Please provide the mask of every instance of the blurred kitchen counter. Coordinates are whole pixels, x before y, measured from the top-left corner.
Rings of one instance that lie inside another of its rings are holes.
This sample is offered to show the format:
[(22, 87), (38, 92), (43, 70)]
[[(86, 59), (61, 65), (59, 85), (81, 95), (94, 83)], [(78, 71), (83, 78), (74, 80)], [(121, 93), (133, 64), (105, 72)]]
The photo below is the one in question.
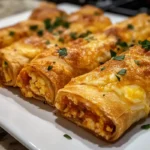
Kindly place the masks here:
[(39, 4), (40, 0), (0, 0), (0, 19), (3, 18), (4, 18), (11, 15), (23, 12), (24, 11), (30, 10), (34, 8)]

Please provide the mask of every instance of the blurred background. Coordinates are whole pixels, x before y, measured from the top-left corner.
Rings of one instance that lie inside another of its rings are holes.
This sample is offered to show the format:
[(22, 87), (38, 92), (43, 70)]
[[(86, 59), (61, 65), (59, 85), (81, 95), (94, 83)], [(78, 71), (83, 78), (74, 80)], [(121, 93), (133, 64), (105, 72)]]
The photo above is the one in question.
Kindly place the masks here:
[[(51, 0), (52, 1), (58, 3), (68, 2), (71, 3), (79, 5), (90, 4), (95, 5), (107, 11), (111, 12), (125, 15), (130, 16), (134, 15), (138, 13), (143, 12), (150, 13), (150, 0), (65, 0)], [(44, 0), (0, 0), (0, 18), (4, 18), (5, 17), (13, 14), (18, 13), (25, 11), (30, 10), (37, 6), (38, 3)], [(47, 1), (51, 1), (49, 0), (47, 0)]]

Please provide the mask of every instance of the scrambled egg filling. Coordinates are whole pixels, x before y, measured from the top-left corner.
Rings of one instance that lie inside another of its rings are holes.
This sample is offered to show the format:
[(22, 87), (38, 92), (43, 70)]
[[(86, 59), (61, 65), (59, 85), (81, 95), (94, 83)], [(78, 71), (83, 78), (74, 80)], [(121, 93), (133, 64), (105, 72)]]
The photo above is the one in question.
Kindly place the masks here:
[(102, 114), (98, 115), (92, 111), (87, 108), (83, 103), (78, 102), (78, 104), (76, 104), (71, 100), (68, 99), (68, 97), (64, 97), (60, 102), (56, 104), (56, 107), (59, 109), (63, 109), (60, 111), (62, 111), (65, 117), (75, 120), (77, 124), (86, 128), (92, 131), (98, 135), (99, 136), (106, 137), (106, 139), (110, 139), (109, 138), (115, 131), (115, 126), (111, 120), (104, 115)]
[(30, 86), (30, 88), (35, 94), (43, 96), (46, 94), (46, 90), (47, 90), (45, 82), (41, 77), (37, 76), (33, 73), (29, 73), (31, 74), (29, 75), (31, 78), (29, 82)]

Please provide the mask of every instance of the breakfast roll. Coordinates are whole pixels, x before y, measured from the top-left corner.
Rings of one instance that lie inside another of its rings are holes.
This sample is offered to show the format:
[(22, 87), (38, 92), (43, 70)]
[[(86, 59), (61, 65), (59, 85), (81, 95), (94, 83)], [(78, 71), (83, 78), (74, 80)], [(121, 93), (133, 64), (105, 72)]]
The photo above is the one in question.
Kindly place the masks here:
[(60, 10), (57, 8), (55, 3), (49, 2), (41, 2), (39, 6), (33, 10), (32, 14), (30, 15), (29, 19), (34, 20), (44, 21), (44, 20), (49, 18), (50, 19), (54, 19), (58, 17), (67, 17), (67, 13), (61, 10)]
[(7, 27), (0, 29), (0, 48), (1, 48), (11, 45), (12, 43), (17, 41), (21, 39), (22, 38), (27, 37), (31, 35), (37, 35), (39, 31), (43, 30), (44, 28), (44, 24), (42, 22), (33, 20), (26, 20), (28, 21), (24, 21), (16, 24), (12, 26)]
[(126, 20), (119, 23), (114, 24), (108, 27), (104, 32), (108, 35), (116, 35), (118, 38), (118, 45), (122, 47), (127, 48), (129, 46), (130, 46), (136, 42), (136, 43), (140, 40), (144, 40), (150, 37), (150, 27), (149, 29), (150, 23), (150, 16), (147, 14), (142, 13), (144, 14), (139, 14), (133, 17), (131, 17), (127, 19)]
[(93, 35), (89, 37), (86, 39), (81, 38), (67, 44), (67, 46), (63, 47), (51, 47), (48, 51), (40, 53), (40, 54), (22, 69), (18, 76), (17, 81), (17, 86), (19, 86), (22, 92), (25, 97), (33, 97), (49, 103), (47, 104), (53, 105), (57, 91), (70, 81), (71, 78), (83, 74), (92, 70), (98, 66), (99, 66), (100, 62), (104, 62), (108, 60), (110, 57), (110, 51), (108, 51), (114, 47), (117, 40), (115, 37), (111, 36), (107, 37), (107, 36), (100, 34), (96, 34), (98, 35)]
[(58, 44), (57, 40), (53, 35), (49, 34), (46, 38), (46, 35), (44, 39), (44, 37), (32, 36), (28, 38), (21, 39), (20, 41), (16, 42), (11, 45), (0, 50), (0, 79), (3, 84), (9, 86), (15, 86), (17, 76), (22, 68), (28, 63), (38, 54), (43, 51), (44, 51), (53, 45)]
[(86, 5), (82, 7), (77, 11), (73, 13), (68, 16), (67, 20), (70, 24), (69, 29), (64, 31), (62, 35), (61, 36), (62, 39), (64, 39), (64, 43), (65, 42), (77, 39), (78, 38), (84, 37), (92, 33), (99, 33), (104, 31), (104, 29), (105, 29), (112, 24), (109, 18), (103, 15), (103, 11), (100, 9), (96, 7), (90, 5)]
[(72, 79), (64, 88), (59, 90), (56, 97), (56, 101), (55, 105), (62, 115), (73, 122), (82, 127), (87, 129), (96, 135), (102, 137), (108, 141), (114, 141), (118, 139), (131, 125), (140, 120), (147, 117), (150, 111), (150, 47), (150, 41), (145, 40), (145, 41), (140, 42), (142, 46), (135, 46), (130, 48), (130, 50), (115, 57), (108, 61), (103, 65), (88, 73), (78, 77)]

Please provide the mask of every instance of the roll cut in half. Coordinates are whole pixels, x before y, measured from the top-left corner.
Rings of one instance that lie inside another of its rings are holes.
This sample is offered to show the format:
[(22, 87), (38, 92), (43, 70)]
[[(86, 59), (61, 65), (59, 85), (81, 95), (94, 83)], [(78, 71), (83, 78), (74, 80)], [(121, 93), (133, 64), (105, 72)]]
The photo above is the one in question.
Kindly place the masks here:
[(11, 86), (15, 86), (16, 84), (16, 79), (21, 69), (28, 63), (37, 55), (41, 52), (44, 51), (56, 43), (58, 44), (57, 40), (55, 39), (53, 35), (49, 34), (48, 33), (48, 38), (40, 37), (36, 36), (32, 36), (28, 38), (21, 39), (20, 41), (16, 42), (9, 46), (0, 50), (0, 79), (3, 85)]
[(43, 101), (47, 101), (49, 104), (53, 105), (57, 91), (70, 81), (71, 78), (85, 73), (90, 71), (99, 65), (100, 62), (104, 62), (110, 58), (110, 54), (109, 50), (114, 47), (117, 40), (115, 37), (111, 36), (108, 37), (104, 34), (105, 35), (99, 34), (95, 35), (90, 35), (89, 40), (88, 40), (81, 38), (73, 42), (69, 43), (68, 43), (66, 47), (52, 47), (47, 51), (45, 51), (41, 53), (30, 63), (22, 69), (18, 76), (17, 83), (17, 84), (20, 88), (23, 94), (27, 97), (34, 97)]
[[(78, 77), (72, 79), (64, 88), (59, 90), (56, 97), (56, 101), (55, 105), (62, 115), (76, 124), (89, 130), (97, 136), (101, 136), (108, 141), (114, 141), (118, 139), (130, 126), (139, 120), (147, 117), (150, 111), (150, 52), (147, 48), (144, 41), (141, 46), (133, 46), (130, 50), (115, 57), (108, 61), (103, 65), (88, 73)], [(150, 43), (150, 41), (147, 42)]]

